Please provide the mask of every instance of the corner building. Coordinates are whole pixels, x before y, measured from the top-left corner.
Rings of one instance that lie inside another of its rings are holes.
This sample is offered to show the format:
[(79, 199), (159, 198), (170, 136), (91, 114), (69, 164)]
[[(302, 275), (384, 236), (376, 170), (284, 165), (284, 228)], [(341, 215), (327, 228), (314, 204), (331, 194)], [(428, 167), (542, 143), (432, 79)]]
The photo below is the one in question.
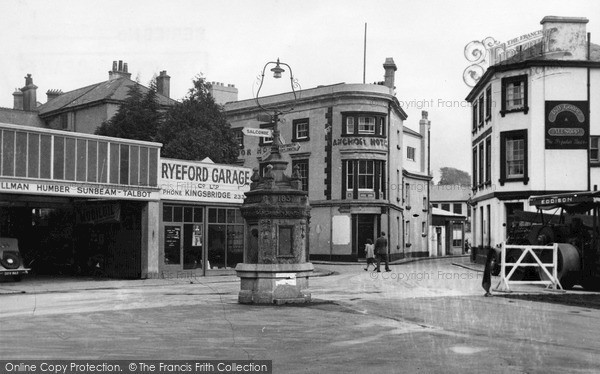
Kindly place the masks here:
[(517, 51), (514, 56), (490, 67), (465, 99), (472, 104), (472, 174), (473, 178), (472, 219), (473, 244), (480, 257), (486, 255), (488, 249), (496, 247), (506, 240), (516, 211), (536, 211), (527, 203), (530, 196), (554, 193), (595, 190), (600, 182), (600, 159), (598, 155), (598, 145), (600, 137), (600, 89), (600, 46), (590, 43), (586, 36), (587, 18), (547, 16), (541, 22), (543, 36), (539, 42), (527, 49)]
[[(304, 188), (308, 192), (311, 209), (309, 244), (311, 260), (356, 261), (365, 256), (364, 247), (367, 239), (376, 239), (380, 231), (385, 231), (389, 241), (389, 260), (428, 255), (426, 236), (412, 234), (414, 241), (407, 246), (405, 228), (421, 230), (422, 223), (414, 223), (414, 217), (405, 215), (406, 196), (419, 202), (420, 219), (428, 226), (427, 209), (421, 209), (420, 204), (428, 205), (427, 188), (411, 188), (411, 196), (404, 190), (406, 173), (402, 171), (406, 151), (403, 147), (405, 113), (394, 94), (394, 77), (397, 65), (389, 57), (384, 64), (385, 81), (378, 84), (337, 84), (299, 91), (293, 111), (280, 117), (281, 121), (278, 126), (284, 145), (281, 150), (289, 162), (288, 175), (297, 165)], [(237, 130), (240, 149), (240, 163), (247, 167), (263, 170), (267, 165), (263, 160), (269, 155), (272, 138), (243, 135), (243, 128), (273, 128), (273, 123), (259, 121), (258, 114), (262, 114), (255, 99), (225, 103), (225, 110), (232, 127)], [(260, 98), (261, 104), (270, 106), (277, 105), (288, 106), (294, 99), (292, 92)], [(412, 134), (417, 144), (411, 152), (422, 157), (421, 146), (428, 143), (429, 132)], [(407, 175), (414, 180), (429, 182), (429, 173), (420, 167)]]

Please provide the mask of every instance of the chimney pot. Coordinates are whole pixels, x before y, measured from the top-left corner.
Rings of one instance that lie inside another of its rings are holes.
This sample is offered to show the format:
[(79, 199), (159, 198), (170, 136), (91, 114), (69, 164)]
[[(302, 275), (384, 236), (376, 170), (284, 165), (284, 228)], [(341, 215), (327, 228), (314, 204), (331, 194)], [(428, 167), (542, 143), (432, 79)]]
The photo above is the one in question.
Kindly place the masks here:
[(122, 72), (123, 68), (123, 61), (121, 60), (119, 60), (118, 65), (118, 71), (121, 72)]
[(126, 74), (128, 71), (128, 64), (126, 63), (124, 63), (124, 65), (123, 69)]
[(167, 97), (170, 97), (170, 76), (168, 75), (166, 70), (162, 70), (156, 80), (157, 93)]
[(118, 67), (117, 62), (118, 61), (113, 61), (112, 71), (115, 72), (117, 71), (117, 65)]

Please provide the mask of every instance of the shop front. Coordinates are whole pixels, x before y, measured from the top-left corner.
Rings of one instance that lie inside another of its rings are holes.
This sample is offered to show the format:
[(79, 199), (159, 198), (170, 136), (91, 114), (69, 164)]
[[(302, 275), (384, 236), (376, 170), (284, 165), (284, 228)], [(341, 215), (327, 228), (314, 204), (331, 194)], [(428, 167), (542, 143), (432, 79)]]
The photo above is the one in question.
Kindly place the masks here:
[(243, 261), (244, 247), (244, 221), (239, 210), (245, 198), (244, 192), (249, 191), (251, 169), (242, 167), (215, 164), (207, 160), (200, 162), (169, 159), (162, 158), (161, 163), (161, 221), (158, 277), (188, 277), (206, 275), (234, 274), (235, 265)]
[(0, 124), (0, 237), (17, 238), (22, 257), (34, 274), (69, 276), (98, 276), (114, 278), (142, 278), (155, 267), (153, 234), (158, 228), (158, 221), (154, 219), (159, 206), (158, 165), (160, 144), (4, 124)]

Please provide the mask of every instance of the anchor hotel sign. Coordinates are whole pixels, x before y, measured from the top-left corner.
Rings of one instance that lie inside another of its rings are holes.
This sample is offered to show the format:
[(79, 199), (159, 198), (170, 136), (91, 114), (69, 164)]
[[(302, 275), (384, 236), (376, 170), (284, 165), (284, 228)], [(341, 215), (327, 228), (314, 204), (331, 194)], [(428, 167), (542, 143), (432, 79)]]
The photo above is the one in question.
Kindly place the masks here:
[(545, 129), (546, 133), (545, 140), (545, 149), (587, 149), (589, 141), (589, 132), (588, 101), (546, 101), (545, 106)]

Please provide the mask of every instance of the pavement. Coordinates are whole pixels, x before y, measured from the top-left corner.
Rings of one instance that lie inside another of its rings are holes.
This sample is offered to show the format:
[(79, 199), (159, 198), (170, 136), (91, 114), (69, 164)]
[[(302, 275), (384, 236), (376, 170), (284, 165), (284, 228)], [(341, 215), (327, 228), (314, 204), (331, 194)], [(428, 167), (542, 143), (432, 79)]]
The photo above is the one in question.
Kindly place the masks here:
[(25, 279), (19, 284), (1, 283), (0, 289), (7, 294), (0, 295), (0, 359), (20, 360), (31, 359), (162, 360), (253, 359), (273, 360), (273, 373), (565, 373), (597, 373), (600, 368), (600, 310), (586, 307), (561, 305), (501, 297), (483, 297), (480, 273), (467, 257), (422, 260), (393, 264), (391, 273), (363, 271), (364, 264), (315, 264), (319, 276), (310, 278), (309, 287), (314, 300), (311, 304), (275, 306), (243, 305), (236, 302), (240, 279), (234, 276), (206, 277), (190, 279), (106, 280), (59, 280)]

